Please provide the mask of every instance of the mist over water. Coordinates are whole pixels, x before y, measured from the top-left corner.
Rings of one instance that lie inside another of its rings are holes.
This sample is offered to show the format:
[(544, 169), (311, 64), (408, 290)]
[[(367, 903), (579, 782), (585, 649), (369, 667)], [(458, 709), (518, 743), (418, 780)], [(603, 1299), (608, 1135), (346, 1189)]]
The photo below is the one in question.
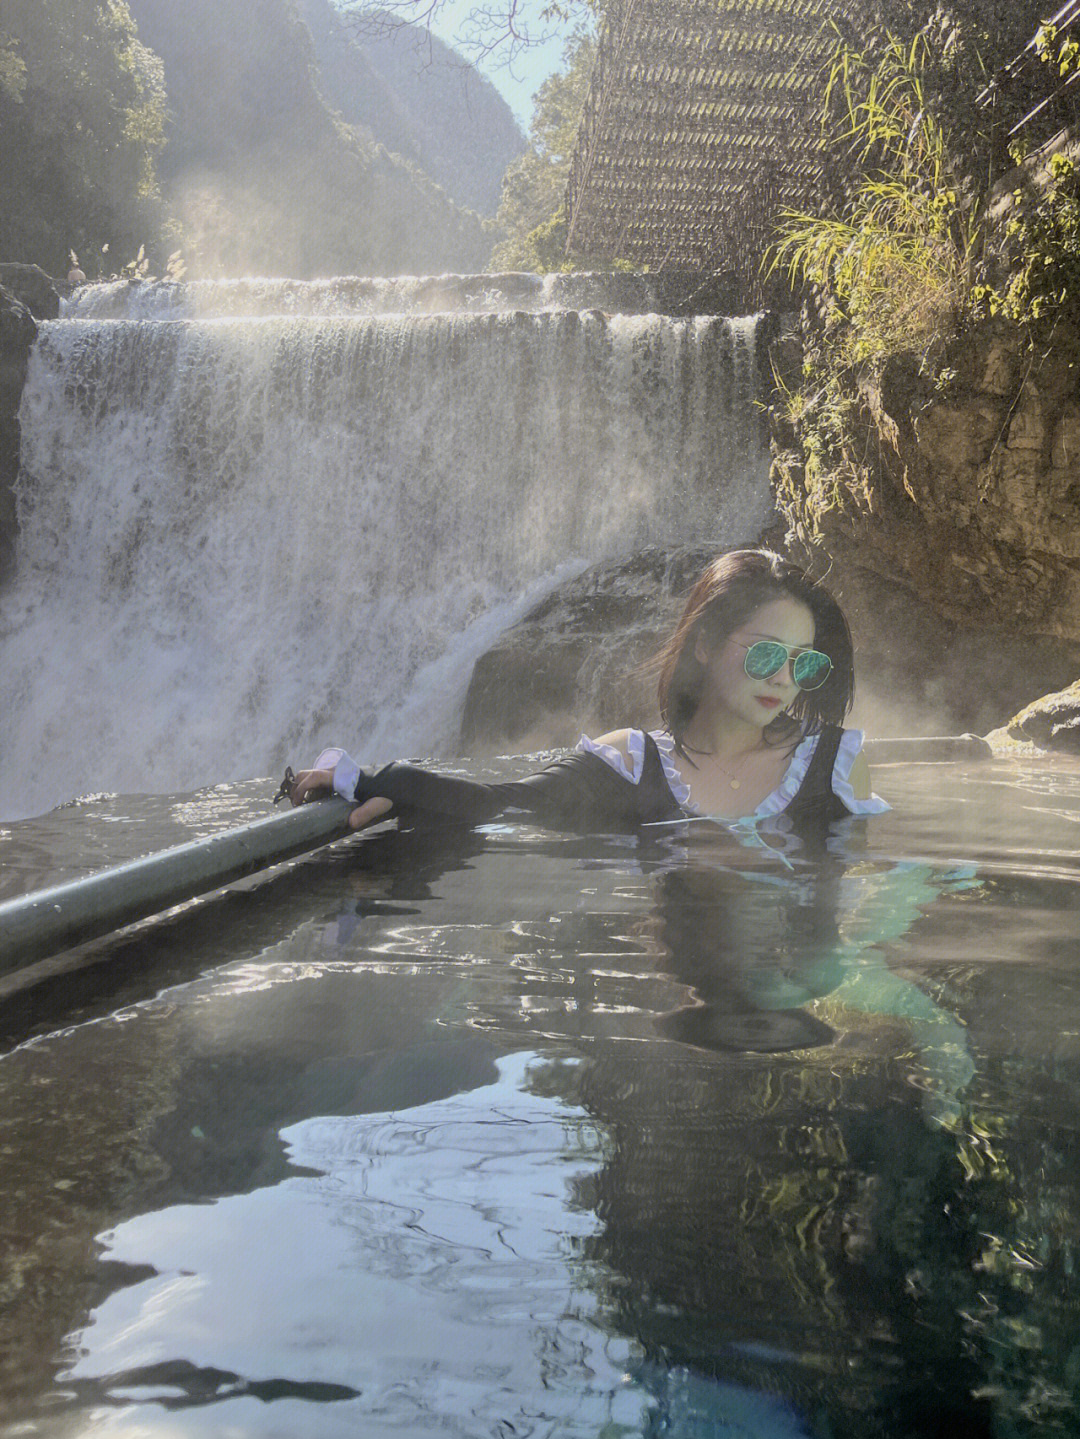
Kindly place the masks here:
[(0, 604), (0, 662), (4, 666), (0, 815), (36, 814), (87, 790), (181, 790), (307, 763), (323, 743), (341, 742), (367, 760), (451, 752), (474, 658), (557, 582), (590, 561), (656, 542), (740, 540), (761, 528), (770, 504), (754, 409), (753, 321), (613, 314), (562, 308), (369, 314), (290, 312), (296, 284), (249, 283), (247, 313), (207, 318), (208, 286), (167, 286), (155, 318), (79, 318), (123, 309), (117, 287), (89, 287), (63, 319), (42, 326), (25, 389), (16, 578)]

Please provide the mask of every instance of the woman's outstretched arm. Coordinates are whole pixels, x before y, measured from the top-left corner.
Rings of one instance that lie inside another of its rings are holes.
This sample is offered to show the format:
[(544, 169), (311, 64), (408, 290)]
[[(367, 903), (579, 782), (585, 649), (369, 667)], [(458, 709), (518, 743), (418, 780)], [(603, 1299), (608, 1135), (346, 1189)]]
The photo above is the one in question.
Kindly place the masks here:
[(575, 752), (520, 780), (490, 783), (435, 773), (419, 766), (394, 762), (373, 770), (363, 770), (342, 754), (334, 771), (322, 766), (299, 772), (289, 795), (294, 805), (325, 797), (334, 789), (358, 802), (349, 819), (350, 828), (359, 829), (394, 812), (444, 822), (472, 825), (483, 824), (510, 810), (532, 815), (541, 823), (580, 829), (624, 829), (656, 817), (639, 811), (640, 790), (592, 754)]

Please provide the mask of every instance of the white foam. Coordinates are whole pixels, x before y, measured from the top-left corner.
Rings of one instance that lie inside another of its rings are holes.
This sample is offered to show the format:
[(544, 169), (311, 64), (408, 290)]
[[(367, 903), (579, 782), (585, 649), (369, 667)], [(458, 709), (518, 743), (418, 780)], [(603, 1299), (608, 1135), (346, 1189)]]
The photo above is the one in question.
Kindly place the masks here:
[(559, 273), (542, 276), (521, 271), (489, 274), (379, 277), (343, 276), (312, 281), (263, 277), (197, 281), (119, 280), (80, 286), (63, 304), (66, 318), (169, 319), (229, 316), (359, 315), (530, 312), (600, 309), (611, 312), (645, 313), (659, 309), (657, 276), (616, 272)]

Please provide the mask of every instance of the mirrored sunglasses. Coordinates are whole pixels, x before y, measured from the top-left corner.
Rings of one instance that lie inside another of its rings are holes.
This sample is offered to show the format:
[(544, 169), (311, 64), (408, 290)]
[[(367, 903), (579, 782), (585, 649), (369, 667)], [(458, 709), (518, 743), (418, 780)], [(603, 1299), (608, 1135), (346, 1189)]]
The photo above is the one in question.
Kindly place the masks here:
[(832, 661), (825, 653), (811, 649), (799, 651), (775, 641), (763, 640), (744, 647), (746, 651), (744, 669), (749, 678), (764, 679), (774, 676), (793, 655), (792, 678), (797, 687), (803, 690), (814, 690), (824, 684), (832, 669)]

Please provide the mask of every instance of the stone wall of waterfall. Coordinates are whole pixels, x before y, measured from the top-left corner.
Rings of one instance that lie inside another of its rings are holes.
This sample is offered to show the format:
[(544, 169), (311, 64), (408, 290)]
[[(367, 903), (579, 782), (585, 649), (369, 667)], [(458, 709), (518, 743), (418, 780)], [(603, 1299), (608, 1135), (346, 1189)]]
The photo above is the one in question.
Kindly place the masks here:
[[(754, 320), (684, 319), (566, 307), (574, 288), (528, 279), (538, 303), (493, 299), (492, 277), (459, 277), (448, 304), (349, 303), (347, 281), (299, 288), (286, 282), (181, 287), (89, 287), (59, 320), (42, 326), (23, 398), (16, 579), (0, 601), (1, 722), (0, 815), (34, 814), (86, 791), (175, 791), (304, 764), (323, 742), (342, 742), (369, 759), (448, 752), (475, 656), (556, 582), (591, 561), (661, 540), (738, 540), (761, 529), (769, 500), (755, 408)], [(354, 297), (374, 282), (351, 282)]]

